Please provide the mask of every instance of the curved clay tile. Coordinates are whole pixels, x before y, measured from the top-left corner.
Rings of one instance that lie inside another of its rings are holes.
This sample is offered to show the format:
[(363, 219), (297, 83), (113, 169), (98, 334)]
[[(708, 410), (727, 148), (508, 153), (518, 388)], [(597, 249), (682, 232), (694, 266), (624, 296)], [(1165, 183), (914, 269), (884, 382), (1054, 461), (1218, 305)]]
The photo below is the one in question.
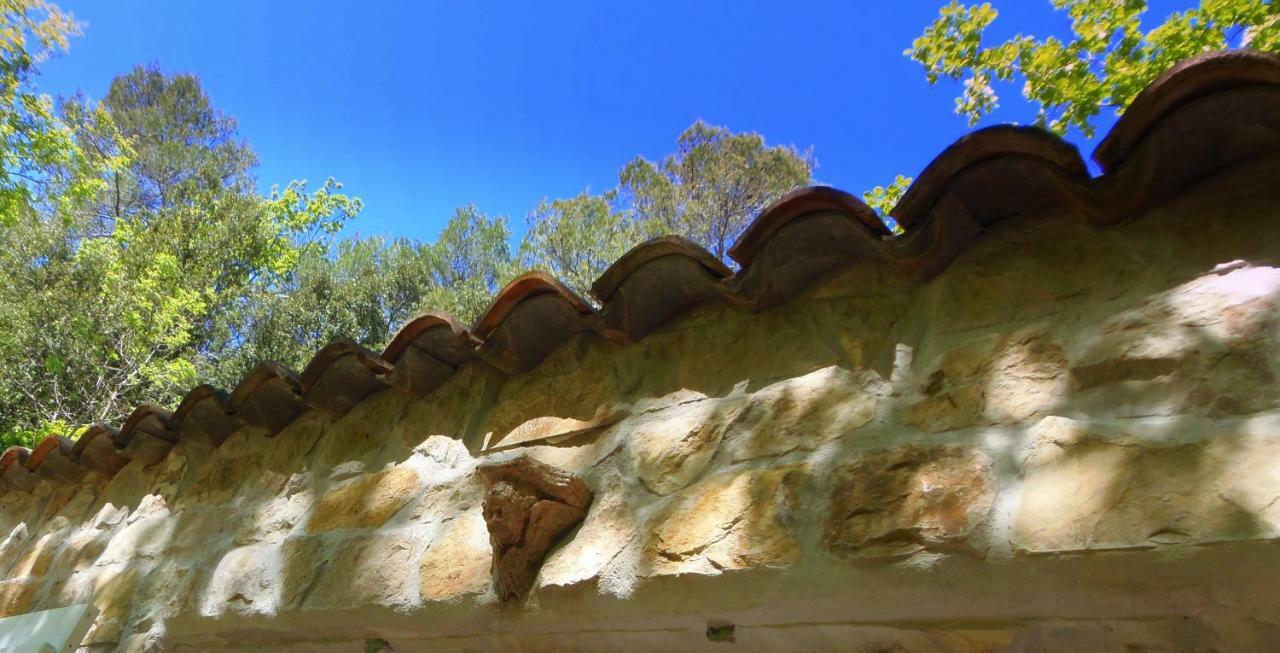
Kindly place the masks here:
[(229, 402), (237, 417), (247, 424), (265, 429), (269, 438), (276, 435), (307, 408), (301, 397), (300, 383), (296, 374), (275, 362), (264, 362), (255, 367), (240, 383), (232, 393)]
[(72, 455), (74, 448), (74, 442), (68, 438), (51, 435), (43, 439), (32, 452), (25, 464), (28, 470), (46, 478), (61, 482), (74, 482), (82, 478), (88, 470), (77, 462)]
[(1119, 168), (1157, 122), (1180, 106), (1205, 96), (1240, 87), (1280, 84), (1280, 56), (1252, 50), (1233, 50), (1209, 53), (1180, 62), (1169, 69), (1140, 92), (1125, 110), (1122, 116), (1093, 152), (1092, 157), (1106, 173)]
[(0, 455), (0, 490), (13, 490), (27, 492), (31, 491), (37, 483), (37, 477), (26, 468), (25, 463), (29, 458), (31, 451), (25, 447), (11, 446)]
[(586, 302), (550, 275), (537, 271), (526, 273), (505, 285), (471, 331), (483, 341), (478, 353), (487, 362), (510, 374), (530, 369), (538, 363), (554, 348), (572, 336), (591, 328), (590, 321), (595, 312)]
[(199, 385), (188, 392), (170, 418), (170, 427), (178, 433), (179, 440), (192, 443), (207, 449), (216, 448), (236, 430), (243, 425), (234, 414), (225, 393), (208, 385)]
[(863, 226), (867, 232), (876, 236), (888, 236), (892, 233), (875, 212), (860, 199), (846, 192), (828, 186), (813, 186), (790, 192), (762, 211), (740, 235), (728, 252), (730, 258), (745, 267), (755, 258), (757, 252), (779, 231), (795, 221), (815, 213), (838, 213)]
[(15, 463), (21, 464), (25, 464), (31, 454), (31, 450), (25, 447), (15, 445), (7, 448), (0, 456), (0, 474), (3, 474), (9, 466)]
[(317, 353), (301, 375), (300, 386), (303, 398), (309, 405), (319, 408), (335, 418), (343, 416), (352, 408), (370, 395), (387, 387), (381, 378), (391, 371), (392, 367), (378, 355), (353, 341), (344, 339), (332, 342)]
[(627, 339), (634, 340), (641, 338), (671, 319), (700, 304), (724, 298), (726, 291), (722, 281), (732, 274), (728, 267), (703, 248), (679, 236), (663, 236), (643, 243), (630, 250), (607, 269), (592, 286), (592, 294), (602, 303), (601, 318), (606, 330), (623, 334)]
[(388, 383), (412, 396), (421, 397), (432, 391), (453, 375), (457, 368), (475, 357), (475, 349), (479, 344), (454, 318), (442, 313), (425, 313), (413, 319), (398, 332), (381, 355), (383, 359), (394, 364), (394, 369), (385, 377)]
[(84, 431), (74, 443), (71, 455), (80, 465), (108, 477), (112, 477), (129, 462), (129, 458), (120, 453), (121, 440), (119, 433), (104, 424), (94, 424)]
[(1116, 169), (1101, 177), (1097, 183), (1112, 204), (1123, 209), (1125, 215), (1135, 215), (1178, 194), (1185, 188), (1242, 162), (1280, 152), (1280, 84), (1259, 84), (1230, 87), (1187, 100), (1170, 109), (1147, 128)]
[[(1050, 205), (1072, 203), (1090, 179), (1086, 166), (1076, 148), (1048, 131), (1035, 127), (1000, 125), (979, 130), (962, 137), (933, 159), (907, 190), (889, 214), (908, 231), (922, 224), (932, 214), (954, 205), (940, 200), (948, 194), (953, 194), (969, 217), (981, 224), (986, 225), (1018, 214), (1040, 210)], [(945, 215), (934, 219), (949, 219)]]
[(855, 196), (827, 187), (812, 187), (789, 194), (757, 218), (730, 251), (730, 256), (744, 265), (732, 281), (738, 301), (755, 310), (767, 308), (789, 299), (819, 278), (856, 261), (884, 259), (882, 237), (889, 235), (888, 229), (874, 212)]
[(153, 404), (145, 403), (136, 408), (129, 416), (120, 430), (119, 440), (124, 442), (123, 455), (133, 460), (139, 461), (145, 466), (153, 465), (163, 459), (178, 440), (178, 434), (169, 427), (169, 421), (172, 415), (169, 411)]

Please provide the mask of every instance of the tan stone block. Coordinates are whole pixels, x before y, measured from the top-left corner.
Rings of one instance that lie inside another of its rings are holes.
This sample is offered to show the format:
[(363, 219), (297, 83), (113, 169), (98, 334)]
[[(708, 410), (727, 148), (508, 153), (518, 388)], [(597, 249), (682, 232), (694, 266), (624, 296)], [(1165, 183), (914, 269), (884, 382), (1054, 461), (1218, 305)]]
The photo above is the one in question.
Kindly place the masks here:
[[(1044, 419), (1031, 432), (1033, 443), (1025, 461), (1025, 477), (1011, 535), (1015, 548), (1030, 552), (1147, 547), (1176, 543), (1196, 543), (1280, 537), (1280, 514), (1275, 507), (1280, 498), (1280, 417), (1265, 416), (1240, 420), (1166, 419), (1094, 424), (1057, 417)], [(1209, 437), (1190, 441), (1188, 436)]]
[(1002, 339), (987, 368), (984, 391), (985, 403), (984, 410), (986, 419), (993, 422), (1023, 421), (1047, 414), (1067, 400), (1070, 379), (1066, 357), (1062, 348), (1052, 337), (1045, 326), (1039, 325), (1018, 331)]
[(344, 538), (332, 545), (327, 563), (321, 570), (312, 590), (304, 597), (303, 608), (351, 608), (371, 605), (390, 606), (409, 606), (415, 599), (414, 577), (410, 572), (414, 565), (415, 539), (407, 532), (384, 533), (374, 532)]
[(978, 548), (966, 540), (989, 512), (994, 501), (995, 491), (990, 462), (984, 454), (953, 446), (922, 447), (902, 446), (897, 448), (858, 453), (834, 472), (830, 511), (824, 525), (824, 545), (832, 552), (845, 558), (865, 558), (905, 556), (924, 550), (970, 550)]
[(128, 618), (132, 608), (132, 596), (140, 575), (136, 568), (129, 567), (118, 570), (104, 571), (95, 579), (94, 586), (93, 606), (98, 611), (93, 623), (81, 642), (82, 646), (106, 644), (118, 642), (125, 633)]
[(481, 510), (477, 507), (459, 515), (445, 524), (440, 533), (432, 539), (419, 566), (420, 595), (424, 601), (453, 601), (469, 595), (483, 594), (491, 586), (491, 574), (492, 552), (487, 527)]
[(142, 619), (153, 623), (196, 608), (195, 589), (207, 571), (199, 562), (189, 562), (170, 559), (161, 562), (148, 571), (140, 583), (133, 599), (135, 620)]
[(288, 535), (296, 525), (301, 523), (306, 517), (307, 510), (311, 507), (313, 496), (311, 492), (307, 491), (285, 496), (278, 496), (262, 502), (239, 520), (233, 543), (238, 546), (262, 541), (278, 541)]
[(56, 566), (60, 572), (73, 572), (82, 570), (94, 565), (105, 550), (111, 535), (110, 531), (90, 527), (76, 530), (67, 537), (65, 545), (57, 555)]
[(706, 400), (677, 406), (646, 415), (634, 424), (624, 423), (626, 445), (633, 457), (636, 475), (651, 492), (660, 495), (667, 495), (686, 486), (702, 473), (717, 450), (728, 422), (735, 418), (742, 408), (742, 403)]
[[(314, 572), (318, 561), (311, 559), (285, 561), (284, 546), (280, 544), (257, 544), (229, 550), (215, 561), (208, 583), (200, 591), (200, 613), (207, 617), (215, 617), (227, 612), (250, 614), (273, 614), (282, 601), (281, 596), (300, 585), (305, 586)], [(304, 575), (308, 580), (301, 582), (294, 581), (298, 575)]]
[(1070, 384), (1065, 353), (1049, 334), (1046, 325), (1034, 325), (1012, 333), (986, 337), (945, 351), (927, 370), (931, 370), (920, 384), (916, 398), (909, 401), (902, 414), (902, 422), (930, 432), (939, 432), (994, 422), (1021, 421), (1046, 414), (1066, 401)]
[(550, 554), (540, 570), (538, 582), (540, 587), (573, 585), (597, 578), (635, 537), (638, 530), (635, 518), (635, 507), (627, 502), (625, 485), (619, 476), (613, 475), (597, 489), (590, 510), (579, 530), (559, 548)]
[(147, 516), (137, 517), (138, 513), (130, 516), (128, 524), (115, 531), (99, 559), (97, 564), (104, 565), (123, 564), (135, 559), (152, 559), (158, 557), (168, 546), (177, 522), (165, 509)]
[(61, 532), (45, 534), (29, 546), (26, 552), (19, 560), (9, 573), (10, 578), (18, 578), (26, 576), (43, 576), (48, 571), (58, 549), (66, 536)]
[(342, 528), (375, 528), (380, 526), (405, 505), (422, 486), (422, 481), (417, 471), (406, 467), (395, 467), (349, 480), (328, 491), (315, 507), (307, 524), (308, 531), (313, 533)]
[(799, 495), (811, 477), (806, 465), (725, 473), (707, 478), (677, 494), (655, 520), (652, 535), (645, 551), (646, 561), (654, 574), (673, 574), (789, 565), (799, 557), (800, 545), (792, 529), (792, 521), (799, 502)]
[(750, 396), (746, 405), (729, 426), (728, 437), (733, 444), (735, 461), (786, 454), (792, 451), (811, 451), (824, 443), (849, 434), (870, 422), (875, 417), (880, 379), (871, 372), (853, 372), (837, 366), (831, 366), (769, 385)]
[(0, 617), (22, 614), (30, 611), (39, 585), (38, 581), (26, 579), (0, 581)]

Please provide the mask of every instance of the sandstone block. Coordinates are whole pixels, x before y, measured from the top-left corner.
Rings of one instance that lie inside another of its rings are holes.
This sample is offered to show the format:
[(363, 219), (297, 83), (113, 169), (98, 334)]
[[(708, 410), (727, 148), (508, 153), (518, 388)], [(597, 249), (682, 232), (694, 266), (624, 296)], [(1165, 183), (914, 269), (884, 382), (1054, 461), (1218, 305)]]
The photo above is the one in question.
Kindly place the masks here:
[(769, 385), (750, 396), (745, 407), (733, 420), (729, 428), (729, 435), (734, 447), (734, 461), (786, 454), (792, 451), (811, 451), (824, 443), (846, 435), (869, 423), (875, 417), (880, 379), (872, 373), (851, 371), (838, 366), (831, 366)]
[(453, 601), (469, 595), (481, 594), (488, 590), (491, 582), (490, 574), (492, 554), (487, 527), (481, 510), (471, 510), (459, 515), (444, 525), (442, 529), (430, 543), (419, 566), (420, 595), (424, 601)]
[(314, 587), (304, 599), (304, 608), (348, 608), (372, 605), (393, 607), (412, 605), (416, 594), (412, 574), (405, 572), (413, 567), (415, 543), (414, 538), (406, 532), (383, 533), (375, 532), (345, 537), (334, 545)]
[(1275, 505), (1280, 499), (1280, 417), (1265, 416), (1238, 420), (1161, 419), (1093, 423), (1057, 417), (1045, 418), (1031, 432), (1033, 443), (1027, 456), (1020, 503), (1013, 523), (1014, 547), (1030, 552), (1147, 547), (1168, 544), (1275, 538), (1280, 535), (1280, 512)]
[(406, 467), (395, 467), (346, 481), (326, 493), (315, 507), (307, 524), (307, 530), (313, 533), (342, 528), (374, 528), (380, 526), (405, 505), (422, 486), (422, 480), (417, 471)]
[(898, 448), (859, 453), (835, 471), (830, 499), (831, 503), (824, 527), (824, 544), (829, 551), (844, 558), (878, 558), (907, 556), (923, 550), (971, 550), (977, 547), (967, 539), (990, 511), (996, 493), (990, 462), (984, 454), (954, 446), (921, 447), (903, 446)]
[(801, 494), (811, 476), (806, 466), (785, 467), (722, 473), (703, 480), (678, 493), (656, 519), (651, 538), (646, 547), (645, 558), (654, 574), (707, 573), (756, 567), (776, 567), (789, 565), (800, 556), (800, 544), (792, 529)]
[(624, 423), (626, 445), (633, 457), (636, 473), (647, 489), (658, 495), (667, 495), (686, 486), (702, 473), (716, 452), (728, 422), (741, 410), (741, 403), (704, 400), (695, 403), (675, 406), (646, 416), (633, 426)]

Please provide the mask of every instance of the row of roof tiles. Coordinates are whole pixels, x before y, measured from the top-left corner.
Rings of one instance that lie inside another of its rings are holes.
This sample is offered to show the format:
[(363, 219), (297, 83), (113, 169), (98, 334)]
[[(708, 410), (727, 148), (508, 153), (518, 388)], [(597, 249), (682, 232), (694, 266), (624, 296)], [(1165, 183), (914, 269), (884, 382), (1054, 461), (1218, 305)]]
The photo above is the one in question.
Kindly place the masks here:
[(1065, 206), (1095, 225), (1114, 224), (1172, 196), (1185, 186), (1239, 162), (1280, 151), (1280, 57), (1249, 51), (1210, 53), (1176, 65), (1141, 92), (1092, 155), (1103, 174), (1092, 177), (1074, 145), (1035, 127), (996, 126), (968, 134), (939, 154), (917, 178), (890, 213), (906, 232), (894, 238), (873, 210), (849, 193), (824, 186), (793, 191), (760, 214), (728, 251), (737, 272), (697, 245), (673, 235), (639, 245), (611, 265), (591, 287), (598, 309), (547, 274), (532, 271), (507, 284), (469, 330), (448, 315), (427, 313), (405, 325), (380, 355), (346, 339), (320, 349), (300, 375), (275, 363), (261, 363), (228, 394), (204, 384), (190, 391), (173, 412), (147, 403), (135, 409), (118, 431), (102, 424), (91, 427), (75, 441), (51, 435), (32, 450), (14, 446), (0, 455), (0, 490), (31, 490), (40, 478), (73, 482), (91, 470), (110, 476), (132, 460), (154, 465), (180, 440), (214, 448), (242, 426), (260, 427), (273, 437), (303, 412), (315, 408), (338, 418), (369, 396), (390, 386), (416, 397), (428, 395), (462, 367), (475, 361), (514, 375), (534, 367), (553, 349), (577, 333), (592, 331), (618, 343), (636, 341), (694, 307), (709, 302), (726, 302), (754, 311), (782, 303), (821, 277), (857, 261), (871, 261), (922, 281), (942, 271), (983, 228), (1010, 217)]

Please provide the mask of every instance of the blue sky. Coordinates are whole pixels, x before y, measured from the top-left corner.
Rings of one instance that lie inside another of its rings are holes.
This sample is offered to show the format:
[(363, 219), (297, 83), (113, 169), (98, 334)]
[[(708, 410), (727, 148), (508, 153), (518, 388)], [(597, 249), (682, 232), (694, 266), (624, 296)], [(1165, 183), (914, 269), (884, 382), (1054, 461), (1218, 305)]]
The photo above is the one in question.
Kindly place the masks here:
[[(382, 2), (119, 0), (59, 0), (88, 26), (67, 55), (43, 65), (39, 84), (43, 91), (61, 95), (78, 89), (100, 99), (112, 77), (144, 62), (198, 75), (217, 106), (238, 120), (241, 133), (259, 153), (262, 186), (304, 177), (315, 185), (331, 175), (366, 202), (366, 210), (347, 232), (433, 239), (456, 206), (473, 202), (488, 214), (507, 214), (518, 228), (537, 201), (612, 187), (619, 167), (637, 154), (657, 158), (673, 150), (676, 136), (696, 119), (763, 134), (769, 142), (815, 148), (818, 181), (857, 193), (901, 174), (914, 175), (948, 144), (971, 129), (952, 111), (956, 85), (927, 86), (920, 68), (901, 53), (936, 14), (943, 0), (789, 2)], [(994, 35), (1065, 33), (1068, 21), (1044, 0), (996, 0), (1001, 13)], [(1028, 122), (1034, 115), (1013, 90), (994, 122)]]

